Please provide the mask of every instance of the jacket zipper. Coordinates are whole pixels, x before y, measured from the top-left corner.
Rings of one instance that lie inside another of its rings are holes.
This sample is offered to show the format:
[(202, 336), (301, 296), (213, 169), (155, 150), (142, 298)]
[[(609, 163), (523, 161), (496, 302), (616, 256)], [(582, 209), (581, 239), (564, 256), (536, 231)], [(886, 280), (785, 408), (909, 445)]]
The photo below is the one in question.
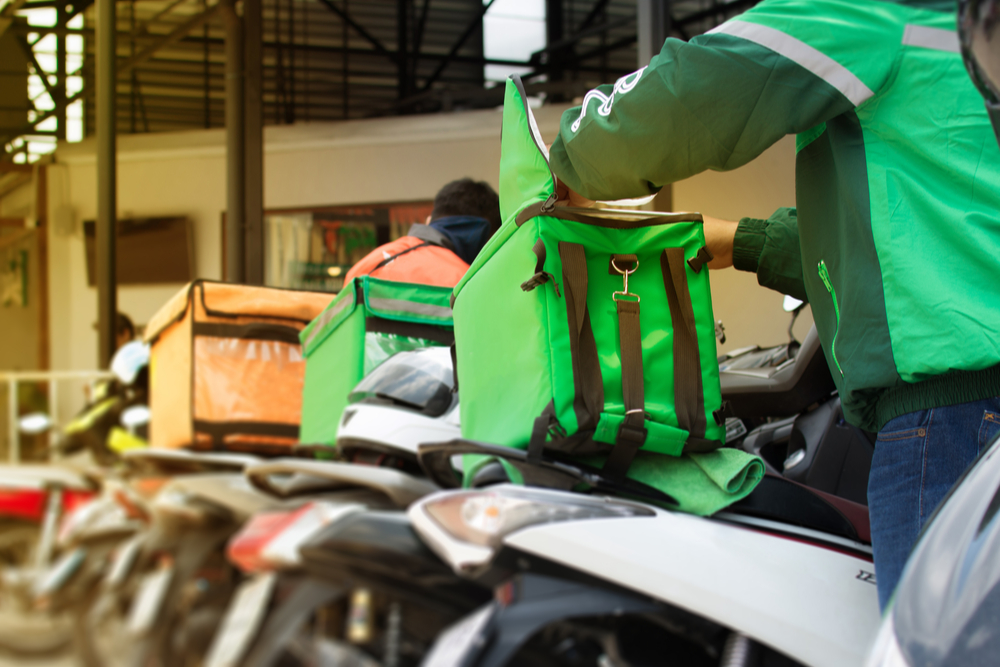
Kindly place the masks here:
[(835, 290), (832, 284), (828, 270), (825, 264), (825, 261), (821, 260), (818, 265), (818, 270), (819, 276), (831, 296), (835, 315), (836, 325), (834, 336), (831, 345), (831, 353), (833, 357), (834, 363), (843, 378), (845, 376), (837, 357), (836, 350), (836, 342), (839, 334), (840, 320), (839, 308)]

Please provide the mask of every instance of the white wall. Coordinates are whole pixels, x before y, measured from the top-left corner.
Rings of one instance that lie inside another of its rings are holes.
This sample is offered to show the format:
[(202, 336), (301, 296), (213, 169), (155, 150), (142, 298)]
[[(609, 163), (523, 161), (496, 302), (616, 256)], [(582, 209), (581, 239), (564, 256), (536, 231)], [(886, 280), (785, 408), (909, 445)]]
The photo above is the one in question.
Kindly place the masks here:
[[(41, 349), (38, 338), (42, 311), (40, 307), (41, 292), (39, 258), (37, 238), (38, 233), (14, 227), (0, 228), (0, 237), (3, 241), (3, 248), (0, 252), (0, 258), (5, 258), (9, 254), (27, 250), (27, 277), (28, 297), (26, 305), (0, 306), (0, 370), (36, 370), (39, 366)], [(0, 217), (30, 220), (35, 220), (35, 183), (32, 181), (0, 199)]]
[[(431, 199), (442, 184), (467, 175), (497, 185), (501, 115), (498, 109), (472, 112), (265, 128), (265, 208), (271, 209)], [(196, 276), (213, 279), (221, 278), (221, 216), (225, 207), (224, 130), (203, 131), (119, 137), (118, 217), (186, 215), (194, 222)], [(96, 290), (87, 286), (81, 221), (96, 218), (96, 166), (92, 139), (60, 147), (49, 177), (52, 368), (93, 368), (96, 364)], [(674, 207), (679, 210), (700, 210), (719, 217), (766, 216), (779, 206), (793, 204), (793, 142), (785, 139), (748, 166), (727, 174), (706, 173), (674, 185)], [(776, 343), (784, 340), (787, 318), (780, 308), (781, 297), (757, 286), (754, 276), (730, 271), (713, 273), (716, 313), (726, 324), (730, 348), (753, 343)], [(181, 285), (119, 288), (119, 308), (142, 325)], [(547, 140), (556, 136), (561, 108), (544, 107), (536, 111), (539, 127)]]
[[(674, 208), (679, 211), (692, 210), (723, 219), (738, 220), (744, 217), (767, 218), (779, 207), (795, 205), (794, 164), (795, 144), (794, 137), (788, 135), (748, 165), (729, 172), (705, 172), (694, 177), (674, 184), (673, 198)], [(711, 272), (714, 314), (723, 321), (727, 336), (727, 344), (719, 346), (721, 352), (751, 345), (767, 346), (786, 342), (790, 316), (782, 310), (783, 295), (759, 286), (755, 274), (727, 269)], [(803, 340), (813, 321), (808, 306), (796, 322), (794, 332), (799, 341)]]
[[(265, 129), (265, 209), (432, 199), (441, 185), (465, 175), (497, 185), (501, 115), (497, 110), (442, 115), (274, 127)], [(119, 137), (118, 149), (118, 217), (186, 215), (194, 222), (196, 277), (221, 279), (221, 217), (226, 205), (224, 130)], [(56, 155), (57, 166), (50, 168), (50, 210), (59, 223), (53, 225), (50, 242), (52, 299), (53, 368), (93, 368), (96, 364), (96, 290), (86, 285), (82, 221), (96, 218), (96, 165), (93, 139), (61, 147)], [(143, 325), (181, 285), (149, 287), (119, 287), (119, 309)], [(555, 133), (559, 110), (540, 110), (539, 121)]]
[[(220, 234), (219, 220), (225, 205), (225, 167), (221, 147), (224, 137), (223, 131), (210, 130), (203, 132), (121, 137), (119, 141), (118, 180), (118, 214), (120, 218), (184, 215), (193, 221), (195, 266), (197, 277), (219, 278)], [(50, 264), (52, 347), (52, 368), (94, 368), (97, 363), (97, 290), (87, 285), (82, 221), (95, 219), (97, 212), (96, 165), (93, 140), (60, 147), (56, 157), (57, 164), (49, 168)], [(127, 314), (139, 325), (145, 324), (161, 305), (183, 285), (121, 286), (118, 291), (118, 310)]]

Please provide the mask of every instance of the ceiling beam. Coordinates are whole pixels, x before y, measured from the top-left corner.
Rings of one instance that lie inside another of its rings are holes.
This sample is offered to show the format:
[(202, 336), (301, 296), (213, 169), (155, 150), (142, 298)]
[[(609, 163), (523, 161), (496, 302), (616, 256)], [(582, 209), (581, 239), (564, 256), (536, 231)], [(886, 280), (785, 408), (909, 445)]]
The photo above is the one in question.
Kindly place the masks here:
[[(182, 39), (192, 30), (198, 27), (211, 18), (218, 11), (218, 4), (214, 4), (204, 11), (194, 16), (167, 34), (162, 36), (135, 56), (116, 66), (116, 77), (127, 72), (146, 61), (162, 48)], [(13, 134), (8, 134), (7, 139), (26, 134), (31, 134), (34, 130), (35, 126), (54, 116), (58, 113), (59, 105), (55, 108), (40, 115), (32, 122), (24, 126)], [(78, 92), (64, 101), (67, 106), (79, 99), (93, 95), (94, 87), (90, 81), (90, 85), (86, 85)]]
[(707, 9), (702, 10), (680, 17), (675, 16), (674, 21), (676, 25), (688, 25), (695, 22), (733, 11), (744, 9), (757, 4), (758, 0), (733, 0), (730, 2), (717, 4)]
[(10, 0), (0, 13), (0, 37), (13, 23), (13, 18), (16, 12), (24, 5), (26, 0)]
[(577, 28), (576, 32), (579, 33), (590, 27), (596, 19), (605, 9), (608, 3), (608, 0), (596, 0), (596, 1), (590, 11)]
[(219, 4), (214, 4), (204, 11), (192, 17), (167, 34), (161, 37), (130, 59), (116, 68), (117, 75), (127, 72), (148, 59), (162, 48), (180, 40), (193, 30), (212, 18), (218, 10)]
[(383, 44), (353, 19), (345, 12), (338, 7), (330, 0), (319, 0), (325, 7), (339, 17), (367, 41), (372, 44), (375, 49), (379, 54), (395, 60), (395, 55), (389, 52)]
[(489, 0), (485, 2), (477, 13), (476, 18), (471, 21), (458, 39), (453, 45), (448, 54), (431, 76), (427, 80), (421, 90), (423, 92), (428, 91), (445, 69), (452, 61), (456, 57), (457, 53), (477, 28), (482, 30), (482, 20), (485, 15), (495, 0)]
[(570, 37), (548, 45), (544, 48), (531, 54), (530, 62), (535, 63), (540, 62), (542, 54), (561, 50), (573, 45), (583, 39), (634, 23), (635, 19), (632, 17), (625, 17), (616, 21), (609, 21), (578, 32)]

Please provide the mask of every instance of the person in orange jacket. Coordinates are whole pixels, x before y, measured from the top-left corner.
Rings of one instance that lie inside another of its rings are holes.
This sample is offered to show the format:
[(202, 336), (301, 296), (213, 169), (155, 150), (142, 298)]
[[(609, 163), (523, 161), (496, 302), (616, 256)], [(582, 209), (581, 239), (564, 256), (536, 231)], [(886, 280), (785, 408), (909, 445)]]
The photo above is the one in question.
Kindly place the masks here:
[(345, 284), (355, 277), (367, 275), (387, 280), (452, 287), (461, 279), (478, 253), (500, 225), (499, 199), (496, 193), (487, 183), (465, 178), (446, 184), (436, 195), (432, 212), (425, 224), (419, 223), (412, 226), (407, 235), (377, 248), (354, 265), (346, 274)]

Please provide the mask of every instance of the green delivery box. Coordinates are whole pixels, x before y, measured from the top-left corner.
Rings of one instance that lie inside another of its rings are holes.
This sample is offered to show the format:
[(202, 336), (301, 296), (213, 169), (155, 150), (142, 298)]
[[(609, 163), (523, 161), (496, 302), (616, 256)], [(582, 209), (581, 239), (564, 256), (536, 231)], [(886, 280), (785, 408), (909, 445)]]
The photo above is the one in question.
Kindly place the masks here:
[(454, 341), (452, 315), (449, 303), (451, 288), (382, 280), (363, 275), (351, 281), (322, 313), (305, 328), (300, 336), (306, 361), (300, 441), (309, 444), (334, 444), (342, 411), (346, 407), (348, 395), (364, 376), (396, 352), (434, 345), (451, 345)]
[(723, 445), (724, 434), (713, 315), (701, 214), (566, 208), (556, 205), (556, 183), (519, 79), (515, 75), (507, 82), (501, 147), (500, 198), (503, 223), (453, 291), (462, 435), (469, 439), (527, 449), (530, 457), (546, 450), (570, 456), (606, 456), (605, 473), (623, 478), (639, 450), (669, 457), (713, 451)]

